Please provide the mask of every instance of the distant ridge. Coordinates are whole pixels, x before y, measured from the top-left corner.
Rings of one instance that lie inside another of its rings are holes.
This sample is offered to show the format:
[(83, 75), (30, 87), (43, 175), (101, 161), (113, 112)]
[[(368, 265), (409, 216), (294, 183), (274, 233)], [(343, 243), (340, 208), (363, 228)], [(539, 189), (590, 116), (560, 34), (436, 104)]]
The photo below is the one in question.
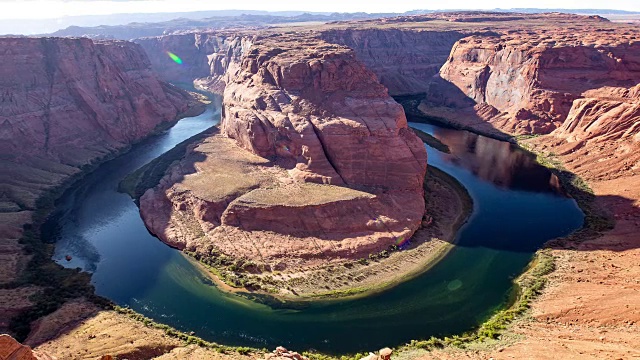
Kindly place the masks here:
[[(584, 15), (615, 15), (620, 16), (640, 14), (640, 11), (630, 11), (611, 9), (561, 9), (523, 8), (499, 9), (440, 9), (436, 10), (422, 9), (413, 10), (402, 13), (368, 13), (362, 12), (354, 13), (283, 11), (273, 12), (257, 10), (220, 10), (185, 12), (159, 13), (128, 13), (104, 15), (71, 16), (52, 19), (3, 19), (0, 23), (0, 35), (12, 34), (17, 35), (52, 34), (58, 36), (76, 36), (85, 35), (80, 28), (87, 30), (86, 34), (91, 36), (91, 28), (98, 27), (103, 34), (105, 28), (138, 25), (161, 24), (166, 28), (169, 22), (180, 22), (205, 20), (224, 22), (228, 24), (237, 22), (240, 17), (246, 20), (252, 16), (257, 26), (278, 22), (351, 20), (390, 17), (404, 15), (418, 15), (438, 12), (461, 11), (515, 12), (524, 13), (563, 12)], [(116, 38), (128, 38), (123, 36), (111, 35)], [(152, 31), (147, 37), (156, 33)]]
[(560, 8), (556, 9), (549, 9), (527, 8), (516, 8), (512, 9), (495, 9), (495, 11), (514, 12), (529, 13), (552, 12), (570, 13), (582, 15), (601, 15), (605, 14), (626, 15), (640, 14), (640, 11), (632, 11), (609, 9), (564, 9)]

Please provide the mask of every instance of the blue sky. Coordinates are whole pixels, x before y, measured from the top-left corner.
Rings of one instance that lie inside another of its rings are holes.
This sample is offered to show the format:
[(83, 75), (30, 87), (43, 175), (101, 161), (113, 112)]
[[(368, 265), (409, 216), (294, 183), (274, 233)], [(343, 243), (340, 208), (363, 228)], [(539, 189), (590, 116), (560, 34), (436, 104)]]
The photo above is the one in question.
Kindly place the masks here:
[(147, 12), (174, 12), (208, 10), (226, 10), (230, 9), (279, 11), (288, 10), (353, 12), (359, 11), (370, 12), (400, 12), (417, 9), (473, 9), (518, 8), (530, 7), (535, 8), (601, 8), (640, 11), (640, 0), (517, 0), (477, 0), (472, 2), (468, 0), (427, 1), (407, 0), (376, 1), (368, 0), (329, 0), (311, 1), (245, 0), (236, 2), (212, 0), (85, 0), (0, 0), (1, 6), (0, 18), (9, 19), (40, 19), (74, 15), (100, 15), (116, 13)]

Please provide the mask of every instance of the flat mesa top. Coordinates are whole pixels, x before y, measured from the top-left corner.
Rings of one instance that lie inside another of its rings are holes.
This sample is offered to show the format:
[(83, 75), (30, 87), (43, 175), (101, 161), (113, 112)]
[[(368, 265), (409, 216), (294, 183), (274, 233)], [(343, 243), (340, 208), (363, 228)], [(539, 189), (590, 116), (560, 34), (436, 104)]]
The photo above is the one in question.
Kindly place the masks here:
[(191, 191), (199, 198), (210, 201), (218, 201), (229, 198), (234, 198), (242, 194), (241, 199), (246, 205), (255, 206), (269, 206), (278, 205), (295, 207), (309, 205), (319, 205), (338, 201), (351, 200), (361, 198), (374, 198), (375, 195), (345, 187), (321, 184), (294, 182), (285, 169), (236, 145), (235, 140), (220, 135), (216, 135), (207, 139), (193, 150), (187, 157), (183, 163), (193, 162), (195, 169), (188, 171), (183, 180), (178, 183), (177, 191)]
[(497, 39), (503, 37), (507, 40), (524, 42), (537, 39), (543, 42), (552, 38), (558, 44), (577, 45), (577, 41), (583, 45), (604, 43), (610, 45), (616, 43), (640, 41), (640, 30), (634, 25), (609, 21), (605, 18), (596, 15), (592, 16), (556, 13), (530, 14), (478, 12), (449, 12), (424, 15), (404, 16), (389, 18), (333, 22), (321, 25), (313, 24), (306, 26), (299, 26), (294, 29), (284, 26), (260, 31), (264, 33), (293, 32), (297, 34), (351, 30), (357, 31), (361, 30), (390, 29), (418, 31), (451, 31), (471, 35), (492, 35)]

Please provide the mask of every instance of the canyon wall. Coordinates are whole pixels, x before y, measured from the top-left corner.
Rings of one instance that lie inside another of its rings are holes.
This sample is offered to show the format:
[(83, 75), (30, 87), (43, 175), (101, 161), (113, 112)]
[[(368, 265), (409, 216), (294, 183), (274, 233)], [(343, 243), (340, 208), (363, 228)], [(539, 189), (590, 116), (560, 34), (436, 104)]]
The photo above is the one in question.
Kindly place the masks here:
[(149, 135), (161, 124), (174, 121), (183, 113), (196, 105), (190, 94), (160, 80), (152, 70), (149, 60), (140, 46), (126, 42), (93, 42), (88, 39), (32, 38), (0, 38), (0, 152), (0, 301), (0, 331), (6, 331), (12, 318), (33, 306), (30, 297), (37, 295), (42, 289), (34, 286), (22, 286), (22, 274), (31, 258), (19, 241), (25, 229), (33, 220), (32, 215), (42, 204), (37, 201), (49, 191), (65, 182), (91, 164), (110, 156)]
[(547, 135), (526, 142), (541, 151), (558, 155), (569, 169), (590, 180), (603, 180), (632, 175), (640, 169), (640, 115), (638, 111), (638, 85), (640, 81), (640, 43), (637, 31), (624, 27), (617, 29), (594, 27), (588, 24), (585, 28), (577, 27), (573, 30), (550, 28), (545, 31), (515, 30), (500, 36), (472, 36), (459, 40), (451, 51), (451, 55), (440, 71), (439, 94), (428, 93), (420, 109), (428, 115), (446, 119), (456, 124), (492, 134), (518, 134)]
[[(250, 47), (254, 36), (243, 36), (236, 34), (220, 32), (196, 32), (191, 33), (136, 39), (136, 43), (140, 44), (149, 56), (152, 65), (163, 80), (179, 83), (191, 83), (196, 79), (204, 79), (209, 78), (205, 85), (210, 90), (221, 93), (224, 88), (223, 78), (227, 72), (229, 66), (239, 64), (239, 60), (243, 53)], [(177, 61), (170, 57), (169, 53), (176, 55), (181, 60)]]
[[(4, 168), (2, 183), (12, 189), (43, 185), (40, 179), (46, 172), (59, 179), (77, 171), (81, 167), (110, 154), (148, 135), (161, 123), (176, 120), (177, 116), (188, 109), (190, 97), (187, 93), (159, 80), (151, 68), (148, 58), (139, 46), (126, 42), (113, 42), (95, 43), (88, 39), (20, 38), (0, 38), (0, 59), (3, 65), (0, 70), (0, 151)], [(3, 194), (20, 206), (33, 207), (36, 196), (20, 196), (10, 189)]]
[[(561, 32), (553, 37), (546, 33), (514, 31), (510, 34), (499, 36), (473, 36), (459, 40), (451, 51), (451, 55), (440, 71), (440, 76), (455, 87), (449, 93), (452, 97), (458, 92), (473, 100), (477, 109), (484, 107), (485, 118), (501, 130), (510, 133), (546, 134), (561, 126), (567, 118), (575, 100), (583, 97), (585, 92), (607, 86), (632, 86), (640, 82), (640, 42), (626, 39), (622, 36), (606, 43), (599, 43), (596, 36), (577, 33)], [(441, 105), (431, 102), (434, 106)]]
[(394, 101), (372, 73), (359, 61), (351, 49), (310, 38), (281, 35), (233, 40), (226, 52), (224, 66), (212, 65), (211, 79), (222, 78), (225, 82), (221, 132), (194, 146), (180, 163), (172, 167), (158, 186), (147, 191), (140, 201), (141, 213), (149, 229), (167, 243), (208, 257), (220, 253), (280, 267), (316, 264), (337, 258), (357, 258), (385, 249), (400, 238), (410, 237), (420, 225), (424, 213), (423, 182), (426, 169), (426, 152), (422, 143), (408, 128), (402, 107)]
[(412, 29), (331, 29), (320, 32), (319, 38), (331, 43), (342, 44), (354, 50), (358, 58), (372, 71), (376, 74), (381, 83), (387, 87), (391, 95), (400, 95), (424, 93), (428, 91), (432, 82), (442, 66), (447, 60), (454, 44), (460, 39), (468, 35), (469, 31), (460, 31), (452, 30), (435, 31)]

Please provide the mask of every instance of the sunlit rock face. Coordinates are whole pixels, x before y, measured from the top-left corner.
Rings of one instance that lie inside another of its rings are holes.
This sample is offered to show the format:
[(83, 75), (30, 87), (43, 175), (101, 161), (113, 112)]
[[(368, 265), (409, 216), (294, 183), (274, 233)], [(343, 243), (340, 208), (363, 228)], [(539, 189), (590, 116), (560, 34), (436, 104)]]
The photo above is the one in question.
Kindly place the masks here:
[[(174, 166), (156, 188), (148, 191), (141, 199), (141, 212), (148, 227), (167, 243), (206, 255), (220, 252), (280, 266), (307, 265), (328, 259), (361, 257), (386, 248), (399, 238), (408, 238), (419, 226), (424, 213), (423, 182), (426, 169), (426, 152), (422, 143), (408, 127), (402, 107), (392, 99), (373, 73), (357, 60), (352, 50), (316, 39), (281, 35), (280, 36), (226, 39), (227, 49), (212, 57), (210, 77), (200, 83), (224, 83), (223, 112), (220, 133), (195, 146), (179, 165)], [(184, 216), (189, 216), (190, 229), (184, 226)], [(207, 179), (212, 182), (226, 186), (207, 185)]]

